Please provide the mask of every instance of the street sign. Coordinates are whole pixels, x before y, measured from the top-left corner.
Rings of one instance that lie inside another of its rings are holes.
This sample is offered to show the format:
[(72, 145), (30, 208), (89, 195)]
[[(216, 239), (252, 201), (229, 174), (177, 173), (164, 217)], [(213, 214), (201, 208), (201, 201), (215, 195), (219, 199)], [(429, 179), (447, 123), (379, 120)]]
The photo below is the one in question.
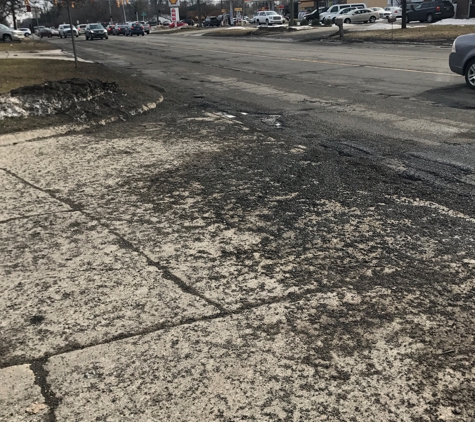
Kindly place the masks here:
[(179, 7), (180, 5), (180, 0), (168, 0), (169, 6), (171, 8), (175, 7)]
[(286, 7), (284, 5), (280, 5), (279, 4), (278, 9), (283, 9)]
[(144, 17), (148, 15), (147, 14), (146, 12), (142, 12), (142, 16)]
[(224, 13), (228, 12), (228, 9), (221, 9), (221, 12)]
[(244, 9), (240, 8), (234, 8), (234, 11), (239, 12), (240, 12)]

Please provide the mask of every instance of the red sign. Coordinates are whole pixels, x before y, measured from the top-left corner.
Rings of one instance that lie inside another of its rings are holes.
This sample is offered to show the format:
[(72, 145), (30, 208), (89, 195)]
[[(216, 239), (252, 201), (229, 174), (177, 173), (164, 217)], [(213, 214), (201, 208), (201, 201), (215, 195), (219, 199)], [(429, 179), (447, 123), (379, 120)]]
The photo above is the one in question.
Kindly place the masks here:
[(279, 4), (278, 9), (283, 9), (286, 7), (282, 5), (280, 5)]

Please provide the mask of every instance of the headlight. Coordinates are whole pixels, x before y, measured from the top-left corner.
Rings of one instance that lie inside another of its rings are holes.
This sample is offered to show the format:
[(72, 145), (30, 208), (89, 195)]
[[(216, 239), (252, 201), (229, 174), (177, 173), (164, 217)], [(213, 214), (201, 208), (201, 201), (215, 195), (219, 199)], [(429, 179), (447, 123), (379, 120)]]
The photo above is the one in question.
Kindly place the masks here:
[(451, 53), (452, 51), (452, 53), (456, 53), (456, 40), (455, 40), (452, 45)]

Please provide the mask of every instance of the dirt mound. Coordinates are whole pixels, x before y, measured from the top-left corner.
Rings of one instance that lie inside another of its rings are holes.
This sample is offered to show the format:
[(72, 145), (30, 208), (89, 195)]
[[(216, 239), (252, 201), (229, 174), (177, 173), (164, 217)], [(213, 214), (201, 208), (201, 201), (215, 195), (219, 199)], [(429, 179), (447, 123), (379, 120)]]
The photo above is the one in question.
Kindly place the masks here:
[(115, 82), (103, 82), (97, 79), (86, 79), (74, 78), (57, 81), (51, 81), (40, 84), (18, 88), (0, 96), (0, 120), (9, 117), (18, 117), (41, 116), (60, 114), (72, 115), (78, 120), (96, 115), (102, 115), (101, 111), (104, 107), (121, 109), (122, 98), (126, 95)]

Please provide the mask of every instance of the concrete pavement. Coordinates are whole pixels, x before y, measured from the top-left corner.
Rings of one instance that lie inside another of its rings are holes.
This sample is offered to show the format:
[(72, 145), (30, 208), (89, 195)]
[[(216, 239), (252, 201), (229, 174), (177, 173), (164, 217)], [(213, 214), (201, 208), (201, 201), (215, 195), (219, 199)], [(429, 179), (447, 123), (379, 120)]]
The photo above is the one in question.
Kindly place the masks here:
[(474, 369), (473, 319), (475, 312), (472, 298), (475, 263), (472, 253), (475, 219), (424, 198), (424, 191), (385, 189), (399, 179), (346, 163), (334, 153), (282, 137), (272, 137), (244, 124), (240, 118), (185, 106), (168, 109), (163, 103), (158, 109), (136, 119), (70, 134), (18, 142), (1, 142), (0, 175), (2, 202), (0, 233), (2, 247), (1, 288), (0, 421), (91, 421), (100, 420), (169, 421), (384, 421), (468, 421), (475, 416), (473, 395)]

